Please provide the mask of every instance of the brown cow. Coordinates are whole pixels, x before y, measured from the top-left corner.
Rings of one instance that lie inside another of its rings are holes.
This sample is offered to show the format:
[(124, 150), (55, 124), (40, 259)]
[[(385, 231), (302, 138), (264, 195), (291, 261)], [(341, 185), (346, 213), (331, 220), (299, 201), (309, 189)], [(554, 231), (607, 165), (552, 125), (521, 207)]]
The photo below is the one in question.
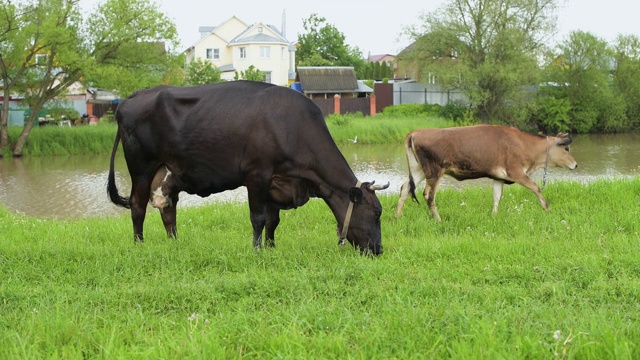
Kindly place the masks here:
[(443, 175), (447, 174), (460, 181), (468, 179), (489, 178), (493, 179), (493, 214), (497, 213), (499, 203), (502, 196), (503, 184), (518, 183), (534, 192), (545, 210), (549, 209), (549, 204), (542, 195), (538, 186), (529, 176), (536, 170), (550, 166), (559, 167), (566, 167), (573, 170), (577, 167), (577, 163), (569, 152), (569, 145), (572, 141), (565, 133), (554, 136), (546, 136), (527, 133), (511, 127), (494, 125), (478, 125), (473, 126), (439, 129), (421, 129), (410, 132), (405, 139), (405, 146), (409, 170), (409, 179), (402, 186), (396, 216), (401, 217), (403, 206), (410, 192), (416, 203), (415, 186), (426, 179), (426, 184), (423, 194), (429, 208), (436, 219), (442, 221), (435, 204), (435, 196), (438, 184)]

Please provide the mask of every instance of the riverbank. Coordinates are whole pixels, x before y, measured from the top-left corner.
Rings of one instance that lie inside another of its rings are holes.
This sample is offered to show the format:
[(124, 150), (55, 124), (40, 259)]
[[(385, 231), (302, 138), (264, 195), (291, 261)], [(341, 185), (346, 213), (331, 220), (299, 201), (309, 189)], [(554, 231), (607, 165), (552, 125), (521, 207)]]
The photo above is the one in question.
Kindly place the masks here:
[(598, 180), (588, 184), (569, 182), (551, 183), (544, 192), (552, 211), (544, 212), (531, 192), (519, 186), (507, 187), (497, 216), (491, 216), (491, 189), (482, 187), (460, 190), (444, 189), (437, 195), (442, 224), (431, 220), (424, 204), (407, 203), (402, 219), (394, 219), (397, 196), (381, 195), (384, 255), (374, 259), (360, 256), (353, 248), (336, 246), (335, 221), (325, 203), (316, 199), (299, 209), (283, 212), (275, 248), (256, 252), (251, 249), (251, 228), (246, 204), (232, 203), (181, 209), (178, 215), (179, 240), (166, 240), (158, 214), (150, 214), (145, 223), (146, 244), (134, 246), (129, 215), (60, 221), (31, 218), (0, 211), (0, 312), (0, 358), (368, 358), (458, 358), (463, 359), (530, 358), (632, 359), (640, 357), (638, 315), (640, 300), (640, 212), (640, 179)]
[[(113, 123), (100, 123), (96, 126), (78, 126), (68, 127), (48, 126), (34, 128), (24, 149), (23, 156), (29, 157), (100, 154), (110, 154), (113, 148), (114, 139), (117, 129), (117, 125)], [(442, 127), (453, 126), (453, 123), (438, 117), (416, 116), (409, 117), (380, 115), (375, 117), (366, 117), (354, 115), (346, 115), (342, 116), (332, 116), (327, 119), (327, 124), (335, 142), (339, 144), (352, 143), (357, 138), (359, 143), (366, 144), (402, 143), (405, 135), (413, 129), (425, 127)], [(23, 129), (19, 127), (10, 127), (10, 138), (16, 139)], [(11, 153), (6, 153), (5, 157), (10, 157)]]
[[(25, 146), (23, 152), (23, 157), (63, 156), (68, 155), (109, 154), (113, 148), (114, 140), (117, 129), (117, 124), (100, 123), (96, 126), (85, 125), (68, 127), (51, 126), (37, 127), (33, 129)], [(22, 127), (9, 127), (10, 139), (16, 139), (22, 130)], [(9, 152), (4, 154), (5, 157), (11, 157), (11, 153)]]

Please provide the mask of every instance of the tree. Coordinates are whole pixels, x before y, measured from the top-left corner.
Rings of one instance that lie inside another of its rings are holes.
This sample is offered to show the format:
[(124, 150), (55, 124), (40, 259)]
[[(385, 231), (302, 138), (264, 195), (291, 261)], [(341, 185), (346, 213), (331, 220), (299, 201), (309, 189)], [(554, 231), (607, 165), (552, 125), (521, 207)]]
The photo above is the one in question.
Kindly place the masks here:
[(496, 121), (505, 123), (521, 121), (525, 118), (522, 110), (529, 97), (523, 86), (536, 84), (538, 72), (537, 58), (555, 27), (556, 0), (451, 0), (439, 10), (422, 16), (423, 30), (406, 29), (415, 40), (414, 46), (407, 59), (419, 68), (420, 80), (425, 80), (430, 76), (435, 76), (438, 82), (446, 88), (459, 89), (465, 93), (471, 101), (479, 118), (484, 122)]
[(253, 65), (252, 65), (245, 71), (241, 71), (238, 75), (238, 72), (235, 73), (234, 80), (243, 80), (260, 81), (264, 81), (265, 73), (257, 68)]
[(555, 98), (567, 98), (570, 105), (569, 117), (572, 129), (578, 132), (583, 133), (594, 131), (614, 131), (620, 125), (624, 123), (624, 103), (613, 91), (611, 76), (614, 64), (614, 54), (610, 46), (603, 40), (590, 33), (581, 31), (575, 31), (570, 33), (568, 38), (558, 45), (549, 62), (547, 83), (553, 84), (556, 89), (554, 94)]
[(107, 89), (117, 89), (120, 96), (125, 97), (139, 89), (161, 84), (172, 84), (177, 85), (183, 83), (182, 74), (177, 74), (176, 69), (181, 69), (184, 63), (173, 51), (178, 43), (177, 31), (173, 23), (159, 8), (157, 3), (146, 0), (107, 0), (97, 8), (90, 21), (85, 22), (84, 33), (89, 42), (91, 66), (85, 69), (86, 80)]
[[(164, 42), (177, 43), (177, 36), (174, 25), (158, 10), (156, 5), (144, 0), (108, 0), (97, 8), (90, 24), (82, 19), (78, 2), (65, 0), (35, 0), (28, 2), (20, 2), (14, 9), (4, 3), (0, 17), (6, 19), (6, 14), (15, 13), (13, 25), (8, 26), (4, 19), (0, 24), (5, 29), (3, 47), (10, 47), (10, 51), (0, 54), (0, 61), (5, 93), (18, 92), (24, 95), (31, 111), (22, 132), (16, 140), (12, 150), (14, 156), (20, 156), (33, 127), (37, 115), (47, 102), (63, 94), (70, 85), (80, 80), (97, 83), (108, 88), (120, 90), (120, 95), (127, 95), (138, 88), (158, 84), (169, 79), (170, 69), (176, 66), (173, 58), (160, 48)], [(6, 130), (7, 117), (3, 116), (1, 129)], [(7, 135), (6, 142), (1, 144), (3, 151), (9, 144)], [(4, 134), (0, 139), (5, 140)]]
[(199, 85), (215, 83), (221, 82), (221, 73), (210, 61), (206, 61), (202, 59), (198, 58), (188, 64), (185, 74), (184, 85)]
[(307, 19), (303, 19), (303, 27), (306, 33), (302, 34), (298, 36), (298, 47), (296, 53), (296, 58), (298, 61), (298, 66), (353, 66), (356, 74), (363, 75), (365, 63), (363, 59), (362, 53), (359, 48), (350, 46), (345, 43), (345, 36), (334, 26), (326, 23), (326, 19), (314, 13)]
[(620, 35), (616, 40), (614, 51), (615, 66), (613, 70), (613, 83), (614, 89), (625, 103), (627, 128), (636, 128), (640, 126), (640, 38), (636, 35)]
[(28, 38), (24, 36), (24, 32), (17, 31), (22, 27), (21, 21), (23, 17), (18, 13), (18, 9), (10, 3), (3, 1), (0, 5), (0, 79), (2, 83), (4, 102), (0, 116), (0, 157), (4, 156), (4, 149), (9, 145), (8, 128), (9, 109), (7, 102), (11, 95), (11, 90), (26, 69), (23, 67), (17, 67), (16, 64), (20, 63), (23, 57), (27, 61), (31, 61), (33, 54), (22, 51), (27, 45)]
[[(10, 93), (14, 91), (24, 94), (26, 102), (31, 108), (31, 114), (22, 132), (17, 139), (13, 151), (14, 156), (21, 156), (21, 151), (34, 125), (35, 118), (46, 102), (61, 94), (72, 82), (68, 82), (69, 79), (77, 79), (81, 76), (77, 65), (82, 64), (83, 44), (77, 34), (81, 21), (74, 3), (60, 0), (36, 1), (28, 3), (20, 3), (16, 8), (16, 21), (21, 27), (7, 33), (7, 40), (14, 43), (10, 56), (2, 59), (3, 77), (12, 79), (5, 86), (5, 91)], [(7, 119), (3, 119), (3, 128)], [(3, 151), (8, 144), (3, 145)]]

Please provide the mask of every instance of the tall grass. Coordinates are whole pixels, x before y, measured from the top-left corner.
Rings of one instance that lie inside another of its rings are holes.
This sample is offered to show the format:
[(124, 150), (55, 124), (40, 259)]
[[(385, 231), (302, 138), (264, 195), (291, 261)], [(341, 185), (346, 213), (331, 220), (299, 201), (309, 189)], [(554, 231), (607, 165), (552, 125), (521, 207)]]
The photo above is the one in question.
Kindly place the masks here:
[(400, 359), (445, 358), (468, 359), (524, 358), (635, 359), (640, 357), (640, 268), (639, 179), (627, 180), (601, 180), (587, 185), (567, 182), (551, 183), (544, 192), (552, 210), (544, 212), (531, 192), (519, 186), (506, 187), (499, 214), (491, 216), (491, 188), (444, 189), (437, 194), (442, 223), (432, 220), (424, 204), (407, 203), (402, 219), (394, 219), (397, 196), (381, 195), (384, 254), (378, 258), (361, 257), (353, 248), (336, 246), (335, 223), (326, 205), (317, 198), (299, 209), (283, 212), (275, 249), (253, 252), (247, 205), (224, 204), (178, 210), (179, 240), (166, 240), (158, 214), (150, 213), (145, 224), (146, 244), (134, 246), (129, 216), (61, 221), (36, 219), (0, 211), (0, 358), (321, 358)]
[[(47, 156), (72, 155), (97, 154), (108, 154), (112, 149), (117, 126), (118, 125), (106, 123), (99, 123), (98, 126), (83, 126), (63, 127), (53, 126), (35, 127), (32, 131), (24, 148), (23, 152), (23, 156), (30, 156), (34, 157)], [(10, 139), (16, 139), (22, 130), (22, 127), (9, 127)]]
[(352, 115), (332, 115), (326, 118), (327, 124), (335, 142), (340, 145), (351, 143), (357, 137), (358, 143), (367, 144), (386, 144), (390, 143), (401, 144), (408, 133), (413, 130), (419, 128), (438, 128), (454, 126), (454, 123), (437, 116), (389, 116), (381, 114), (371, 117)]
[[(413, 129), (427, 127), (442, 127), (453, 126), (452, 122), (437, 117), (419, 116), (388, 116), (380, 114), (374, 117), (366, 117), (354, 115), (331, 116), (327, 118), (327, 124), (337, 144), (347, 144), (357, 137), (359, 143), (366, 144), (379, 144), (392, 143), (401, 144), (406, 134)], [(31, 157), (70, 155), (95, 154), (107, 154), (111, 152), (116, 131), (118, 125), (100, 122), (98, 126), (84, 126), (64, 127), (50, 126), (33, 128), (22, 155)], [(15, 140), (23, 129), (18, 127), (10, 127), (10, 137)], [(8, 152), (5, 156), (11, 156)]]

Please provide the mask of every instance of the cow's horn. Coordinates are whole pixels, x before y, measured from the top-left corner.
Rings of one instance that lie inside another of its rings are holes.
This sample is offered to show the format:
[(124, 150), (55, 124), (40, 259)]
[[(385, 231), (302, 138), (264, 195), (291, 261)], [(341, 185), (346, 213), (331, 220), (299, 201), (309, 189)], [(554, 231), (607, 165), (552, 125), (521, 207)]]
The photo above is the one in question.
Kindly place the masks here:
[(374, 191), (379, 190), (383, 190), (388, 188), (390, 184), (388, 181), (387, 184), (383, 185), (374, 185), (374, 181), (372, 181), (370, 187), (369, 185), (369, 189)]

